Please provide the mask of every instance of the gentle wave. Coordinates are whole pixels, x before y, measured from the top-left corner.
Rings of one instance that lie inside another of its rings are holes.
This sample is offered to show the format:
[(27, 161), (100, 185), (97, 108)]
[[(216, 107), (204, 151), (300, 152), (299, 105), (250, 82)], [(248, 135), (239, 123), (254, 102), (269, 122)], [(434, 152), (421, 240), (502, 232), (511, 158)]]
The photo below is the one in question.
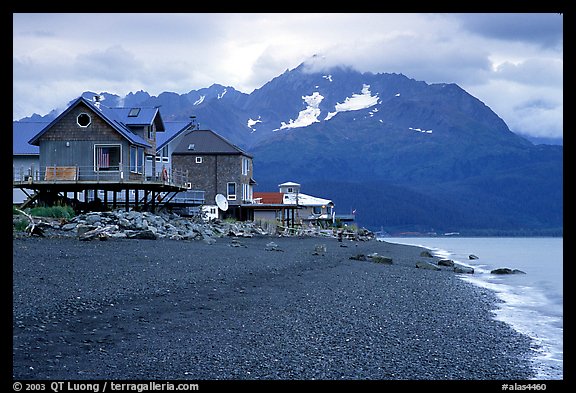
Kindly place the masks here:
[[(536, 373), (535, 380), (563, 379), (563, 330), (562, 239), (552, 241), (548, 238), (517, 238), (449, 238), (380, 238), (388, 242), (414, 245), (427, 248), (436, 256), (453, 260), (458, 263), (475, 268), (474, 275), (460, 274), (460, 278), (473, 284), (493, 291), (502, 302), (494, 312), (495, 319), (505, 322), (519, 332), (532, 338), (534, 345), (534, 369)], [(489, 273), (494, 269), (500, 267), (516, 268), (528, 273), (516, 275), (496, 275)], [(479, 259), (469, 260), (469, 254), (479, 254)]]

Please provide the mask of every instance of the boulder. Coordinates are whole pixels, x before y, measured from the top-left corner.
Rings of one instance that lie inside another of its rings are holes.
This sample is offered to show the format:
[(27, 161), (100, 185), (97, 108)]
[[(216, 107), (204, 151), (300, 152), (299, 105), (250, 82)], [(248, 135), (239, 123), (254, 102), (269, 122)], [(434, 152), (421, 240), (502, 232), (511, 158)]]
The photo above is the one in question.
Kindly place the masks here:
[(371, 258), (372, 261), (376, 263), (386, 264), (391, 265), (393, 262), (392, 258), (384, 256), (376, 255)]
[(454, 265), (454, 261), (449, 259), (442, 259), (438, 261), (438, 265), (440, 266), (444, 266), (453, 267)]
[(429, 252), (431, 251), (426, 250), (424, 252), (423, 250), (420, 254), (421, 257), (427, 257), (431, 258), (434, 256)]
[(431, 270), (441, 270), (437, 265), (427, 262), (419, 261), (417, 262), (416, 263), (416, 268)]
[(505, 268), (498, 268), (491, 271), (491, 274), (526, 274), (525, 272), (517, 269), (512, 269), (504, 267)]

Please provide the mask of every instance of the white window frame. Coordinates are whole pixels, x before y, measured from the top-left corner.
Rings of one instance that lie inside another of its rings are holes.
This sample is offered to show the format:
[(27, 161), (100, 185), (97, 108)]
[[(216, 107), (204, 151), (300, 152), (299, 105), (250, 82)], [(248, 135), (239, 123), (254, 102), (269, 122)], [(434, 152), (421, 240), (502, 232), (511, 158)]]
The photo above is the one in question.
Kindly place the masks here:
[(156, 162), (161, 162), (168, 163), (169, 161), (168, 145), (165, 145), (156, 156)]
[[(227, 195), (227, 199), (230, 200), (236, 200), (237, 194), (237, 187), (236, 182), (228, 182), (226, 187)], [(234, 194), (232, 194), (228, 191), (230, 191), (230, 185), (234, 184)]]
[(244, 157), (242, 159), (242, 175), (248, 175), (249, 171), (249, 162), (248, 158)]
[[(145, 163), (144, 152), (144, 148), (138, 146), (132, 145), (129, 149), (129, 171), (132, 173), (143, 174), (144, 170)], [(132, 163), (132, 159), (134, 156), (134, 166)]]
[[(110, 172), (116, 171), (117, 172), (121, 170), (122, 164), (122, 144), (94, 144), (93, 152), (94, 156), (94, 161), (93, 159), (94, 167), (95, 172), (101, 171)], [(110, 165), (107, 167), (99, 167), (98, 153), (99, 149), (105, 147), (115, 147), (119, 149), (119, 160), (117, 165)], [(117, 168), (118, 169), (108, 169), (111, 168)]]
[[(87, 113), (85, 112), (81, 112), (83, 113), (78, 114), (76, 118), (76, 121), (79, 127), (86, 128), (91, 125), (92, 120), (91, 116)], [(85, 125), (81, 125), (78, 120), (80, 116), (84, 116), (83, 115), (88, 117), (88, 123)]]
[(198, 164), (202, 164), (203, 160), (203, 157), (199, 156), (196, 156), (195, 159), (195, 163)]

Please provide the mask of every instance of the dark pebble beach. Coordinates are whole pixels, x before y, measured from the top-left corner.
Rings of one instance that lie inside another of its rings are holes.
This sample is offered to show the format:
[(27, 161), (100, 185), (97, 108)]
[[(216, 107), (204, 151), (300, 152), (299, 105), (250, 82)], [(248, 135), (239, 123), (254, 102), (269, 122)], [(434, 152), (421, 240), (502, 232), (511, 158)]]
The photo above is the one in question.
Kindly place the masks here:
[[(450, 270), (433, 271), (416, 268), (415, 262), (431, 260), (420, 255), (422, 248), (379, 241), (353, 241), (314, 237), (259, 237), (234, 239), (226, 236), (209, 245), (201, 241), (121, 239), (81, 241), (76, 238), (13, 238), (13, 379), (18, 380), (465, 380), (524, 380), (532, 378), (530, 339), (492, 317), (498, 301), (491, 291), (467, 283)], [(391, 264), (349, 258), (373, 253), (393, 259)], [(272, 241), (278, 247), (266, 247)]]

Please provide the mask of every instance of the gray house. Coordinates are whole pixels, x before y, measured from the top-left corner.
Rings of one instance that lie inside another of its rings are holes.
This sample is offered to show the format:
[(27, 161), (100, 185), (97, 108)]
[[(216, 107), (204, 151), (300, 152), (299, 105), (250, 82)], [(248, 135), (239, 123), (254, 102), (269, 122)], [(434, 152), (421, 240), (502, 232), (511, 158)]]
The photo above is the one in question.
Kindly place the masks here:
[(233, 217), (240, 220), (252, 220), (253, 209), (243, 209), (243, 205), (249, 205), (253, 203), (253, 187), (256, 183), (253, 178), (253, 169), (252, 156), (214, 132), (210, 130), (185, 129), (177, 138), (171, 149), (171, 158), (172, 170), (186, 171), (190, 180), (190, 188), (197, 190), (204, 190), (205, 207), (216, 207), (215, 199), (217, 194), (222, 194), (228, 203), (228, 210), (219, 212), (220, 217)]
[[(29, 141), (31, 145), (39, 146), (39, 177), (49, 178), (55, 167), (75, 167), (77, 172), (68, 175), (80, 180), (108, 179), (120, 177), (122, 179), (141, 179), (156, 172), (155, 166), (156, 146), (156, 132), (164, 132), (164, 125), (158, 108), (110, 108), (100, 104), (99, 100), (91, 101), (80, 96), (62, 113)], [(148, 162), (151, 168), (145, 168)]]
[[(124, 201), (127, 210), (132, 207), (155, 210), (156, 206), (163, 204), (168, 196), (186, 189), (184, 185), (187, 179), (184, 173), (170, 173), (170, 168), (156, 166), (156, 134), (164, 132), (165, 128), (158, 107), (108, 107), (101, 104), (99, 95), (92, 100), (80, 97), (75, 100), (58, 116), (35, 133), (27, 142), (38, 153), (37, 165), (29, 165), (25, 169), (23, 159), (19, 158), (17, 169), (15, 153), (13, 184), (14, 189), (18, 188), (29, 197), (21, 206), (39, 202), (50, 204), (65, 200), (72, 203), (84, 202), (76, 207), (83, 209), (108, 208), (108, 201), (112, 199), (112, 208), (116, 208), (118, 202)], [(19, 138), (13, 147), (24, 151), (21, 140), (22, 132), (18, 131)], [(78, 192), (84, 192), (84, 197), (78, 198)], [(14, 133), (21, 127), (14, 124)], [(69, 193), (73, 193), (73, 199), (69, 199)], [(33, 190), (33, 195), (26, 190)]]

